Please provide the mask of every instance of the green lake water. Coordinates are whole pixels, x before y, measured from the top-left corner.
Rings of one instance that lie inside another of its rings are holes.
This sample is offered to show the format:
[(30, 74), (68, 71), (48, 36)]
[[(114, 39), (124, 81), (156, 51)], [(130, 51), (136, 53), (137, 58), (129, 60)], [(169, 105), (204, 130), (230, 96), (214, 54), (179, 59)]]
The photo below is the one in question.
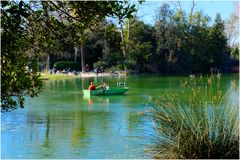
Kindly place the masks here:
[[(156, 76), (128, 76), (117, 78), (104, 77), (92, 78), (82, 78), (67, 80), (44, 81), (44, 88), (39, 97), (33, 98), (26, 97), (25, 108), (16, 110), (9, 112), (1, 113), (1, 157), (6, 158), (23, 159), (27, 158), (38, 159), (65, 158), (72, 159), (76, 158), (80, 159), (115, 158), (125, 159), (134, 158), (151, 158), (145, 150), (154, 138), (154, 134), (153, 124), (150, 117), (143, 115), (152, 109), (149, 103), (149, 97), (157, 97), (169, 92), (186, 95), (188, 91), (180, 87), (180, 81), (190, 77), (178, 77), (174, 76), (170, 77)], [(110, 87), (115, 86), (117, 82), (124, 81), (130, 89), (125, 95), (107, 96), (84, 97), (82, 93), (82, 88), (87, 88), (92, 80), (96, 84), (101, 84), (105, 81), (109, 83)], [(233, 98), (235, 103), (239, 103), (239, 91), (232, 91), (233, 85), (237, 85), (237, 90), (239, 90), (239, 74), (221, 75), (221, 87), (223, 91), (230, 91), (229, 98)]]

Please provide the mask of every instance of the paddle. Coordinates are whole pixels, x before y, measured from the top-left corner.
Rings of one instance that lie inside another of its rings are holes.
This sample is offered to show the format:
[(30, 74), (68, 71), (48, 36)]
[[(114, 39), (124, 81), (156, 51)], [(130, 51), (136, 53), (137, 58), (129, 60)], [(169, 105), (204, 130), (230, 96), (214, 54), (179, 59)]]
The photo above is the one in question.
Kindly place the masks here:
[(102, 94), (104, 91), (104, 89), (102, 90), (95, 95), (97, 95)]
[(104, 89), (103, 85), (101, 85), (95, 88), (98, 90), (102, 89), (101, 90), (101, 91), (96, 94), (97, 95), (102, 94), (104, 92), (105, 88)]

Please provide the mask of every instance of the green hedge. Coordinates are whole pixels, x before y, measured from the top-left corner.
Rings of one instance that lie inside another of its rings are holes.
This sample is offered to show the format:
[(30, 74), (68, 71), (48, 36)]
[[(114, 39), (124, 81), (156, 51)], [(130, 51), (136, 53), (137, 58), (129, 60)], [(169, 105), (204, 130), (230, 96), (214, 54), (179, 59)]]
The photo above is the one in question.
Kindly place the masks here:
[(66, 61), (59, 61), (54, 63), (54, 68), (57, 70), (61, 70), (65, 69), (65, 70), (69, 68), (70, 68), (71, 72), (73, 70), (77, 70), (77, 63), (76, 62)]

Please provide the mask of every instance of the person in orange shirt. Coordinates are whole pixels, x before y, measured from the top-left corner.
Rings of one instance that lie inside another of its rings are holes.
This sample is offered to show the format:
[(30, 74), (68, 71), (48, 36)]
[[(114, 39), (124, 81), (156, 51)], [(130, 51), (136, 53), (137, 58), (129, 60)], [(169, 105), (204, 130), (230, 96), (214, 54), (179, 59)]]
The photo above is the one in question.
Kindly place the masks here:
[(88, 89), (91, 90), (95, 90), (96, 88), (96, 87), (92, 81), (91, 84)]

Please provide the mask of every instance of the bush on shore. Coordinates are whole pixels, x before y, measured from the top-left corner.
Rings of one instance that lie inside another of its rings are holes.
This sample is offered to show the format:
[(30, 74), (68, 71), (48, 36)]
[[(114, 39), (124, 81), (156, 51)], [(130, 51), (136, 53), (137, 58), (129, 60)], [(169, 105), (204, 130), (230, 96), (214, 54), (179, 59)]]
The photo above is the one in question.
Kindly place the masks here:
[(73, 70), (77, 70), (77, 63), (76, 62), (64, 61), (59, 61), (55, 63), (54, 62), (54, 66), (56, 70), (63, 70), (66, 69), (64, 70), (69, 69), (72, 71)]

